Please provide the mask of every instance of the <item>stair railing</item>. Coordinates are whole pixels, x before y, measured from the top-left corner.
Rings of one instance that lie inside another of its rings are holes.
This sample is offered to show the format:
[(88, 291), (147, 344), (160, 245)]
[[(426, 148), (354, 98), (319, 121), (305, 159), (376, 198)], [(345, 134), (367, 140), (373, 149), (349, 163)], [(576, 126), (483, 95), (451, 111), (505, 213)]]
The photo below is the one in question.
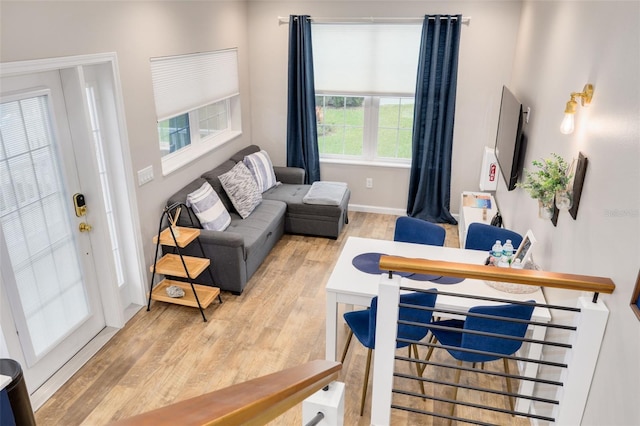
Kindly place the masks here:
[(142, 414), (115, 422), (112, 426), (142, 426), (147, 425), (160, 426), (179, 425), (183, 426), (222, 425), (263, 425), (276, 418), (308, 397), (338, 378), (342, 365), (338, 362), (316, 360), (304, 364), (188, 399)]
[[(603, 337), (609, 311), (598, 297), (599, 293), (612, 293), (615, 289), (614, 283), (608, 278), (530, 270), (520, 270), (450, 262), (387, 256), (381, 256), (380, 269), (389, 271), (389, 276), (380, 278), (379, 297), (373, 384), (373, 395), (371, 425), (389, 425), (392, 408), (400, 408), (392, 402), (393, 393), (398, 391), (394, 387), (395, 367), (396, 337), (400, 290), (411, 290), (401, 285), (401, 277), (393, 275), (392, 271), (459, 277), (582, 291), (593, 292), (593, 297), (577, 297), (577, 307), (571, 308), (548, 305), (538, 305), (544, 308), (563, 309), (575, 312), (574, 323), (565, 328), (573, 330), (570, 346), (527, 339), (538, 353), (545, 344), (568, 347), (562, 361), (558, 365), (564, 368), (557, 383), (556, 401), (547, 400), (551, 403), (558, 402), (553, 409), (552, 420), (559, 424), (580, 424)], [(534, 399), (525, 394), (507, 394), (518, 399), (521, 406)], [(436, 415), (451, 420), (467, 420), (445, 415)], [(534, 358), (520, 360), (528, 363), (541, 362)], [(426, 382), (435, 382), (421, 377), (411, 377)], [(423, 400), (426, 395), (415, 395)], [(449, 404), (456, 401), (441, 400)], [(513, 409), (507, 413), (517, 414)], [(434, 346), (423, 342), (423, 346)], [(465, 315), (464, 311), (455, 314)], [(540, 327), (547, 324), (534, 324)], [(453, 384), (445, 383), (448, 388)], [(459, 297), (477, 297), (461, 295)], [(524, 380), (528, 377), (516, 377)], [(570, 361), (571, 369), (567, 368)]]

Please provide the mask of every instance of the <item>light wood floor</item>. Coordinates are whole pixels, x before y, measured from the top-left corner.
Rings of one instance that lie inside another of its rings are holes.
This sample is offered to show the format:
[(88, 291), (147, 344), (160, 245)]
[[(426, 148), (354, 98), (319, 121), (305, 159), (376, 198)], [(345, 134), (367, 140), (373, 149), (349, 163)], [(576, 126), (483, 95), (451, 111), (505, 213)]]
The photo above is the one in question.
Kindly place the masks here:
[[(204, 324), (198, 310), (154, 301), (150, 313), (143, 309), (95, 356), (35, 413), (38, 425), (101, 425), (195, 396), (316, 359), (323, 359), (325, 350), (325, 300), (324, 287), (347, 236), (358, 236), (383, 239), (393, 239), (395, 216), (351, 212), (350, 222), (337, 240), (289, 235), (283, 237), (251, 280), (241, 297), (222, 292), (223, 304), (214, 303), (205, 311), (209, 321)], [(354, 339), (341, 374), (341, 381), (346, 382), (345, 425), (368, 425), (370, 420), (371, 388), (370, 384), (364, 416), (359, 417), (359, 403), (367, 351)], [(392, 410), (392, 425), (445, 424), (439, 419)], [(290, 410), (271, 424), (276, 425), (301, 425), (301, 410), (299, 406)], [(412, 404), (422, 409), (448, 413), (450, 404), (419, 401)], [(524, 420), (507, 417), (483, 417), (496, 424), (528, 424)], [(456, 226), (445, 226), (447, 230), (446, 246), (459, 246)], [(454, 362), (444, 350), (438, 350), (433, 353), (445, 362)], [(462, 383), (480, 380), (474, 373), (462, 374)], [(431, 372), (424, 373), (453, 379), (453, 371)], [(453, 389), (444, 387), (442, 396), (451, 398)], [(487, 363), (488, 368), (502, 369), (501, 362)], [(344, 329), (339, 346), (344, 344)], [(465, 399), (462, 389), (458, 398)], [(495, 386), (503, 386), (500, 380)]]

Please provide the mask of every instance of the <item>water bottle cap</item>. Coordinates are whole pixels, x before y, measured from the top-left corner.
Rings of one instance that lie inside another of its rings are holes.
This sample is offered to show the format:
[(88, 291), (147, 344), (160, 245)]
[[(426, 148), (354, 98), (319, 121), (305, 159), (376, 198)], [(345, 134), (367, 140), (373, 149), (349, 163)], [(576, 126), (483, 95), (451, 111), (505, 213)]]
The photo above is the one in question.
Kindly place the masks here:
[(500, 240), (496, 240), (496, 244), (501, 244), (501, 241)]
[(509, 239), (507, 239), (506, 242), (506, 244), (510, 244), (512, 241)]

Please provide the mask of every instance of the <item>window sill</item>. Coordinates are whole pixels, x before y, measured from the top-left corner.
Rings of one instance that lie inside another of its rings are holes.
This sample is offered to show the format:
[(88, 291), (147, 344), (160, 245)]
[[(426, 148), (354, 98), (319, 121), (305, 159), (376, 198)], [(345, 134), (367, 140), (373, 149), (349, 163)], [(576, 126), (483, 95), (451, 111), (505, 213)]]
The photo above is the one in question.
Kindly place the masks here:
[(225, 144), (242, 135), (242, 131), (229, 131), (214, 138), (210, 141), (190, 146), (170, 155), (161, 158), (162, 166), (162, 173), (164, 177), (188, 164), (199, 158), (205, 154)]
[(320, 158), (320, 163), (332, 164), (349, 165), (357, 166), (376, 167), (407, 169), (411, 169), (411, 163), (388, 162), (378, 161), (352, 160), (329, 158)]

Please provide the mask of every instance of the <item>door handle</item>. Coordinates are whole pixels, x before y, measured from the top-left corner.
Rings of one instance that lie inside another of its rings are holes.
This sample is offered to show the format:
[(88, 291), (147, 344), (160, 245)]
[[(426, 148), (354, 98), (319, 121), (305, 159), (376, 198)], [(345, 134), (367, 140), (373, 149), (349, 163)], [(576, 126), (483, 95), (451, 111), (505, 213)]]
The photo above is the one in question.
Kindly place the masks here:
[(88, 232), (92, 230), (92, 226), (84, 222), (82, 222), (79, 224), (79, 228), (80, 232)]

